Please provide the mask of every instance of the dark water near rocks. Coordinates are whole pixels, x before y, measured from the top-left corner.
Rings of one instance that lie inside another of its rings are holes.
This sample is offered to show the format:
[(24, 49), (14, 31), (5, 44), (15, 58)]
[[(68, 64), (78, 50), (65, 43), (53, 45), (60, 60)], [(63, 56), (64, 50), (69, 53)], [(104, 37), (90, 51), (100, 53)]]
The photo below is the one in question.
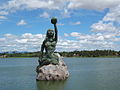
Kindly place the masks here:
[(38, 63), (37, 62), (37, 58), (0, 58), (0, 90), (120, 90), (120, 58), (64, 58), (64, 60), (66, 63), (68, 67), (70, 73), (70, 77), (67, 80), (63, 81), (44, 81), (36, 82), (35, 77), (36, 79), (36, 74), (35, 69)]

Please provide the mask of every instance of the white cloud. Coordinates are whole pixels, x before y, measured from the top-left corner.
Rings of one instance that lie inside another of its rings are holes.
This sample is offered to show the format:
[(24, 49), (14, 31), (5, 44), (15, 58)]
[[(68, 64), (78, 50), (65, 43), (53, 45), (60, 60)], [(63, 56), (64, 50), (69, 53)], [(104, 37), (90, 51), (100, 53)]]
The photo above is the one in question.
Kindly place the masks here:
[(65, 25), (63, 23), (58, 23), (57, 25), (61, 26)]
[(84, 0), (68, 0), (70, 1), (68, 5), (68, 8), (73, 9), (77, 9), (81, 8), (90, 9), (98, 10), (102, 10), (106, 8), (112, 8), (118, 5), (119, 5), (120, 1), (120, 0), (86, 0), (88, 1)]
[[(18, 10), (34, 10), (39, 9), (46, 10), (46, 9), (51, 11), (52, 10), (58, 10), (60, 12), (61, 16), (61, 17), (65, 17), (68, 18), (75, 13), (74, 10), (77, 9), (83, 9), (81, 8), (92, 10), (98, 10), (100, 11), (105, 9), (108, 8), (112, 9), (113, 8), (119, 5), (120, 1), (120, 0), (87, 0), (89, 1), (83, 0), (65, 0), (67, 1), (63, 0), (9, 0), (5, 2), (6, 3), (1, 4), (0, 9), (0, 15), (8, 15), (8, 13), (14, 12)], [(43, 12), (40, 16), (40, 17), (49, 18), (50, 16), (47, 12)], [(111, 19), (112, 18), (105, 17), (105, 20)], [(111, 14), (108, 14), (108, 16), (111, 16)], [(79, 23), (81, 22), (77, 23), (75, 24), (81, 24)], [(0, 17), (3, 18), (3, 17), (4, 16)], [(118, 21), (120, 21), (119, 19)]]
[(82, 24), (80, 23), (82, 22), (78, 21), (74, 23), (77, 25)]
[(105, 23), (101, 21), (99, 21), (99, 22), (94, 24), (91, 26), (92, 30), (92, 31), (97, 32), (115, 32), (117, 29), (113, 24), (112, 22), (108, 23)]
[(20, 51), (39, 51), (40, 49), (40, 44), (42, 43), (43, 39), (43, 35), (41, 34), (37, 34), (25, 33), (23, 34), (19, 36), (18, 36), (11, 34), (6, 34), (1, 38), (0, 39), (0, 51), (15, 51), (13, 50)]
[(8, 12), (4, 11), (0, 11), (0, 15), (8, 15)]
[(84, 0), (65, 0), (67, 1), (63, 0), (9, 0), (8, 2), (1, 5), (0, 8), (2, 10), (4, 9), (9, 11), (13, 11), (23, 9), (30, 9), (28, 10), (35, 9), (43, 9), (56, 10), (54, 9), (59, 10), (63, 10), (64, 8), (64, 12), (63, 12), (66, 16), (70, 16), (69, 15), (68, 9), (78, 9), (82, 8), (89, 9), (98, 10), (102, 10), (106, 8), (112, 8), (118, 5), (119, 5), (120, 1), (120, 0), (86, 0), (88, 1)]
[[(101, 33), (93, 34), (84, 34), (76, 32), (73, 32), (69, 34), (68, 33), (64, 34), (68, 36), (66, 37), (71, 37), (71, 36), (75, 39), (71, 40), (65, 37), (59, 37), (58, 43), (57, 44), (56, 51), (65, 51), (82, 50), (88, 50), (103, 49), (107, 49), (120, 50), (119, 46), (120, 38), (113, 34), (105, 34)], [(40, 47), (44, 39), (45, 38), (43, 34), (37, 34), (25, 33), (23, 34), (19, 36), (18, 36), (11, 34), (6, 34), (2, 37), (0, 39), (0, 51), (15, 51), (13, 50), (20, 51), (39, 51), (40, 49)]]
[(96, 23), (95, 23), (91, 26), (92, 30), (93, 31), (97, 33), (101, 32), (103, 37), (104, 37), (104, 39), (112, 42), (116, 42), (116, 44), (119, 40), (120, 42), (120, 36), (119, 38), (120, 34), (120, 5), (119, 5), (115, 7), (110, 9), (108, 13), (102, 18), (104, 19), (102, 19)]
[(5, 41), (5, 38), (0, 38), (0, 42), (1, 42)]
[(21, 40), (17, 39), (15, 40), (19, 43), (27, 43), (28, 40), (26, 39), (19, 39)]
[(70, 35), (66, 33), (65, 34), (64, 32), (64, 36), (67, 37)]
[(120, 50), (119, 45), (118, 41), (119, 42), (120, 41), (120, 37), (117, 37), (117, 34), (111, 33), (101, 33), (87, 34), (83, 34), (75, 32), (73, 32), (70, 34), (73, 38), (74, 36), (78, 42), (77, 46), (78, 44), (79, 46), (79, 44), (83, 46), (84, 49), (86, 49), (90, 50), (90, 47), (92, 49), (96, 49), (94, 48), (99, 49), (109, 49)]
[[(82, 8), (89, 9), (98, 10), (102, 10), (106, 8), (110, 8), (109, 12), (100, 20), (92, 25), (91, 28), (93, 32), (91, 33), (93, 34), (85, 34), (77, 32), (71, 32), (70, 34), (66, 33), (64, 35), (65, 37), (61, 37), (57, 45), (57, 50), (63, 50), (61, 51), (68, 50), (77, 50), (75, 49), (82, 50), (105, 49), (109, 49), (120, 50), (119, 44), (120, 40), (120, 6), (118, 5), (120, 2), (120, 0), (94, 0), (94, 4), (92, 0), (87, 1), (83, 0), (67, 0), (67, 2), (67, 3), (63, 4), (63, 2), (66, 2), (66, 1), (60, 0), (54, 0), (50, 1), (46, 0), (45, 1), (39, 0), (10, 0), (9, 2), (2, 7), (0, 5), (0, 8), (11, 10), (28, 9), (36, 9), (40, 8), (45, 9), (51, 9), (49, 10), (56, 9), (62, 11), (63, 11), (64, 16), (70, 16), (71, 13), (68, 11), (71, 9), (78, 9)], [(0, 38), (0, 47), (1, 47), (0, 50), (4, 51), (9, 50), (31, 51), (37, 51), (40, 49), (40, 45), (42, 42), (45, 36), (46, 35), (40, 34), (36, 34), (26, 33), (19, 36), (18, 36), (10, 34), (5, 34), (4, 37)], [(23, 20), (16, 24), (19, 25), (23, 25), (28, 24)], [(50, 17), (47, 12), (44, 15), (45, 11), (42, 15), (42, 17)], [(5, 13), (1, 12), (1, 16), (0, 17), (5, 17)], [(66, 37), (72, 37), (72, 41), (67, 38)], [(76, 24), (80, 24), (79, 20)]]
[(24, 38), (33, 38), (33, 35), (30, 33), (26, 33), (21, 36)]
[(39, 39), (45, 37), (41, 34), (37, 34), (33, 36), (35, 37), (33, 38), (38, 38)]
[(0, 16), (0, 19), (7, 19), (7, 17), (5, 16)]
[(63, 12), (61, 12), (61, 16), (68, 18), (72, 17), (71, 16), (70, 14), (71, 14), (66, 7), (65, 9), (64, 7)]
[(80, 35), (80, 33), (76, 32), (72, 32), (70, 35), (73, 37), (79, 37)]
[(119, 5), (115, 7), (110, 9), (110, 11), (104, 16), (103, 21), (110, 21), (120, 23), (120, 5)]
[(26, 25), (27, 24), (25, 20), (21, 19), (23, 20), (21, 20), (16, 24), (19, 26)]
[(92, 31), (97, 32), (101, 32), (110, 34), (106, 36), (109, 37), (113, 36), (111, 35), (118, 36), (119, 36), (120, 30), (120, 5), (119, 5), (117, 6), (116, 6), (112, 8), (110, 8), (109, 12), (102, 18), (104, 19), (102, 19), (96, 23), (95, 23), (91, 26), (92, 30)]
[(44, 0), (46, 1), (40, 0), (9, 0), (9, 1), (1, 6), (0, 9), (4, 9), (9, 10), (14, 9), (12, 10), (26, 9), (35, 9), (42, 8), (47, 9), (45, 8), (50, 9), (59, 9), (59, 7), (60, 9), (59, 4), (61, 4), (61, 1), (49, 0)]
[(104, 37), (103, 36), (99, 36), (98, 38), (97, 36), (97, 40), (104, 40)]
[(47, 18), (51, 17), (50, 16), (47, 12), (42, 12), (44, 13), (40, 14), (40, 17)]
[(8, 39), (12, 38), (16, 38), (18, 36), (8, 33), (3, 35), (5, 36), (3, 37), (10, 38)]
[(80, 25), (82, 23), (80, 21), (76, 21), (78, 22), (71, 23), (71, 25)]

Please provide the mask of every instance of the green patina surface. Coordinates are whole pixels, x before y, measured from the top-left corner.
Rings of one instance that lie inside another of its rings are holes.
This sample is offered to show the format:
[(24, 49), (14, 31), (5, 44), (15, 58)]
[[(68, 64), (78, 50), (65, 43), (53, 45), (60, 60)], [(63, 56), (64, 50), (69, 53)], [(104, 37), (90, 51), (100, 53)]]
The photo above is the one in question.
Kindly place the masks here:
[[(57, 19), (56, 18), (52, 18), (51, 21), (51, 22), (54, 26), (54, 30), (50, 29), (47, 30), (46, 37), (41, 46), (41, 55), (39, 59), (39, 64), (40, 66), (48, 64), (55, 64), (55, 65), (59, 63), (59, 59), (58, 56), (53, 52), (55, 51), (58, 37), (57, 33), (58, 34), (56, 23), (57, 23)], [(43, 54), (43, 53), (45, 49), (45, 54)]]

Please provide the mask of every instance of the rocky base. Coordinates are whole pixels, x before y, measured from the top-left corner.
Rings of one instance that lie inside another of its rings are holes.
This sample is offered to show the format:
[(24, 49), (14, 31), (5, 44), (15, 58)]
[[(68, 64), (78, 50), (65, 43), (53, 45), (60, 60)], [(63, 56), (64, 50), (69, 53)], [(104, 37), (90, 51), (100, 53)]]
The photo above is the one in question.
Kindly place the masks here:
[(45, 65), (41, 67), (42, 66), (37, 66), (36, 70), (37, 74), (37, 76), (36, 80), (39, 80), (37, 81), (42, 80), (65, 80), (69, 75), (69, 71), (68, 73), (67, 67), (64, 62), (63, 60), (59, 60), (59, 64), (58, 65), (48, 64), (50, 65)]

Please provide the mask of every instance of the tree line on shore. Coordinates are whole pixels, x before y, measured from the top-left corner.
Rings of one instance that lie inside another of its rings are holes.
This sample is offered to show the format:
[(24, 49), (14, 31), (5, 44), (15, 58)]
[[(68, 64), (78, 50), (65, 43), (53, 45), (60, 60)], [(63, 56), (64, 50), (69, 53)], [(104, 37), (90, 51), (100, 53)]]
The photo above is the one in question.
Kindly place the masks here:
[[(94, 50), (90, 51), (86, 50), (80, 51), (75, 50), (75, 51), (68, 52), (62, 51), (64, 52), (58, 52), (61, 56), (66, 57), (120, 57), (120, 51), (108, 50)], [(11, 52), (12, 53), (8, 52), (0, 53), (0, 57), (4, 56), (7, 57), (37, 57), (41, 56), (41, 52), (40, 51), (34, 52), (20, 52), (15, 51)]]

